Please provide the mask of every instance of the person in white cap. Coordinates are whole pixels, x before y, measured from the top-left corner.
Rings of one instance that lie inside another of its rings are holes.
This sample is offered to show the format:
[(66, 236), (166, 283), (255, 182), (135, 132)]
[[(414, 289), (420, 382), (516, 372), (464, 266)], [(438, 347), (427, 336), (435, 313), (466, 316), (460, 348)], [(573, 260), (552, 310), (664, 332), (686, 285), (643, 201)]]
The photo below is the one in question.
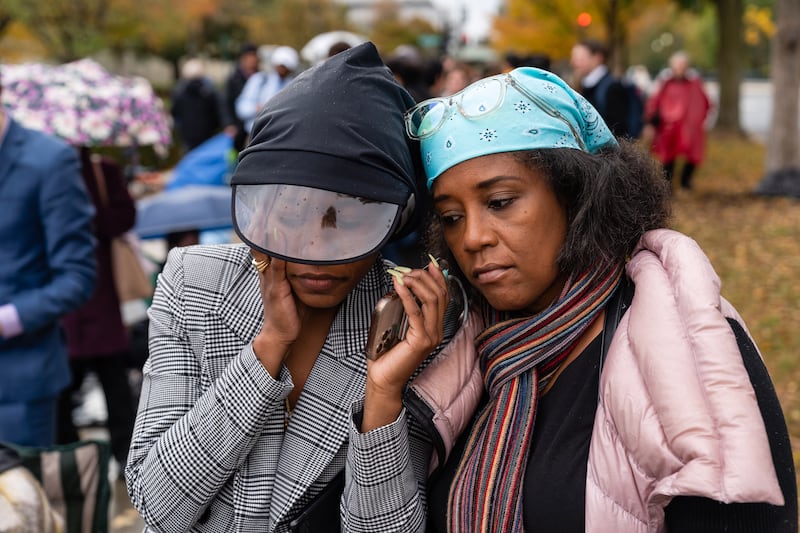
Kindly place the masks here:
[(299, 64), (299, 57), (297, 52), (294, 48), (287, 46), (279, 46), (271, 53), (270, 60), (271, 70), (267, 72), (257, 72), (249, 78), (236, 102), (236, 114), (244, 123), (245, 131), (249, 134), (252, 128), (254, 120), (266, 102), (291, 82), (294, 78), (294, 74)]

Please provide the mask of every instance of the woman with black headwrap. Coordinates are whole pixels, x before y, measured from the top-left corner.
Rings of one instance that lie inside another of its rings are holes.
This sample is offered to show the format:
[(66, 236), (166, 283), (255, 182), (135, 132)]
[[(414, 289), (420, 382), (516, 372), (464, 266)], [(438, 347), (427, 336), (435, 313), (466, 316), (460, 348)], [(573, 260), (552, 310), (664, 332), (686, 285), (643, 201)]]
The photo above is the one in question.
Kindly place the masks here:
[[(378, 252), (385, 243), (413, 229), (416, 190), (415, 163), (403, 130), (403, 111), (414, 103), (406, 91), (396, 83), (370, 42), (336, 55), (302, 74), (268, 103), (255, 122), (250, 145), (242, 152), (232, 180), (234, 225), (244, 244), (177, 248), (170, 252), (150, 309), (149, 358), (145, 366), (141, 398), (126, 476), (130, 498), (152, 531), (289, 531), (311, 503), (327, 502), (334, 513), (321, 512), (327, 532), (339, 529), (339, 499), (344, 531), (376, 531), (374, 515), (396, 531), (416, 531), (425, 524), (424, 481), (431, 445), (402, 403), (404, 387), (421, 362), (429, 361), (456, 332), (459, 312), (450, 312), (446, 277), (434, 260), (425, 270), (391, 269)], [(378, 300), (395, 289), (410, 320), (406, 337), (378, 361), (366, 361), (365, 348), (372, 310)], [(369, 473), (377, 454), (402, 456), (389, 476), (375, 477)], [(351, 472), (343, 495), (340, 480), (347, 461)]]

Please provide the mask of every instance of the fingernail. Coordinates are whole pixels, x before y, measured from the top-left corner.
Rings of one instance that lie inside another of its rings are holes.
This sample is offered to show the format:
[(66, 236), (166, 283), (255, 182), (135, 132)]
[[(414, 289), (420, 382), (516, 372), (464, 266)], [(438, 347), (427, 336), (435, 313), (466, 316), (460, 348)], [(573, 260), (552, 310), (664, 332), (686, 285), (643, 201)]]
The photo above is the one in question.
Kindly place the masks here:
[(431, 254), (427, 254), (430, 259), (431, 262), (438, 268), (439, 268), (439, 263), (436, 258), (432, 255)]
[(405, 274), (411, 272), (412, 270), (411, 268), (403, 266), (395, 266), (394, 269), (395, 270)]
[(386, 270), (386, 272), (396, 278), (398, 282), (400, 285), (404, 285), (403, 280), (403, 273), (390, 268)]

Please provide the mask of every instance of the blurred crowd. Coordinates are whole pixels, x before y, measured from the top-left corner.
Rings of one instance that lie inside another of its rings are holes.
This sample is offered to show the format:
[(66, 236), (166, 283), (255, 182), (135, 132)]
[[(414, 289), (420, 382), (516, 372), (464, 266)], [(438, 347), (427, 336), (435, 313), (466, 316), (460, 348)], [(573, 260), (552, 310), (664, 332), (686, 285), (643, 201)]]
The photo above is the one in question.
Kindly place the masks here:
[[(453, 95), (481, 78), (525, 66), (550, 70), (565, 79), (599, 110), (616, 135), (641, 140), (664, 165), (667, 176), (671, 179), (676, 164), (685, 161), (679, 184), (682, 189), (690, 189), (692, 174), (702, 160), (704, 132), (711, 105), (699, 73), (691, 68), (689, 56), (683, 51), (675, 52), (661, 71), (652, 75), (642, 65), (632, 66), (623, 72), (615, 72), (609, 63), (609, 50), (604, 43), (589, 38), (575, 43), (568, 61), (554, 64), (546, 54), (519, 55), (510, 51), (495, 62), (468, 61), (448, 55), (432, 56), (413, 45), (402, 45), (386, 54), (384, 60), (396, 78), (416, 100)], [(221, 132), (233, 138), (233, 154), (243, 150), (254, 119), (264, 104), (300, 72), (314, 64), (303, 60), (295, 49), (289, 46), (258, 46), (252, 43), (243, 43), (231, 72), (222, 82), (216, 82), (205, 72), (204, 61), (198, 57), (188, 57), (182, 64), (180, 77), (171, 94), (171, 113), (181, 153), (186, 154)], [(171, 179), (169, 172), (141, 173), (138, 178), (148, 192), (158, 189)], [(351, 47), (355, 41), (341, 40), (330, 45), (326, 58)]]

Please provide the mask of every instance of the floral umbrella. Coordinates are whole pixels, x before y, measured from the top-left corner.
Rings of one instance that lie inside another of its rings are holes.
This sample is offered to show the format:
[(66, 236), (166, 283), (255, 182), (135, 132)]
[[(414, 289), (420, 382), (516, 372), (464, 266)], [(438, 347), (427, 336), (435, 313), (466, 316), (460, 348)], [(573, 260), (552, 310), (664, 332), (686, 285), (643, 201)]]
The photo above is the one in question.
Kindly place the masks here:
[(163, 103), (145, 78), (114, 76), (90, 58), (77, 61), (60, 65), (31, 64), (0, 65), (0, 81), (2, 85), (2, 103), (13, 118), (24, 126), (56, 135), (73, 145), (92, 146), (140, 146), (151, 145), (164, 156), (171, 141), (170, 120), (164, 109)]

